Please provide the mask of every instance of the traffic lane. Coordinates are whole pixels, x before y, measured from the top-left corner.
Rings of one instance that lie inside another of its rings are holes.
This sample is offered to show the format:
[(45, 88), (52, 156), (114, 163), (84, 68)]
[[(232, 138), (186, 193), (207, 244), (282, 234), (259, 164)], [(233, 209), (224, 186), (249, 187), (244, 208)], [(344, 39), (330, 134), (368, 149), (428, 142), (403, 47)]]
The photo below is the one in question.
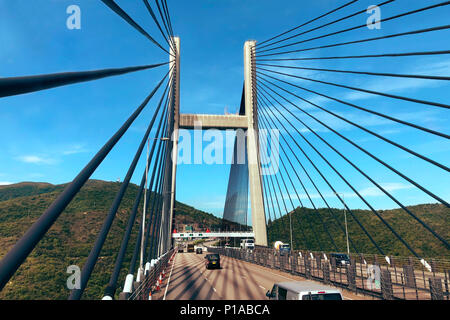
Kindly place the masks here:
[[(217, 287), (220, 293), (222, 289), (227, 294), (223, 294), (225, 299), (246, 300), (255, 300), (267, 299), (265, 293), (272, 289), (273, 285), (278, 282), (295, 281), (305, 281), (307, 279), (267, 268), (261, 266), (238, 260), (227, 257), (221, 257), (225, 265), (232, 266), (227, 268), (232, 272), (231, 278), (235, 280), (241, 289), (241, 298), (237, 294), (233, 295), (229, 288), (233, 286), (228, 282), (228, 290), (226, 285), (222, 287), (225, 282), (225, 278), (221, 283), (219, 280)], [(363, 299), (367, 299), (368, 297), (355, 296), (355, 294), (341, 290), (345, 300)]]
[[(306, 279), (246, 262), (223, 256), (221, 256), (221, 269), (216, 270), (207, 270), (204, 264), (204, 255), (191, 254), (179, 254), (173, 272), (166, 299), (169, 300), (263, 300), (267, 299), (265, 293), (273, 288), (273, 283), (289, 281), (300, 281)], [(349, 293), (343, 292), (344, 298), (350, 300), (362, 298)]]
[[(167, 291), (165, 300), (217, 300), (221, 298), (216, 295), (213, 289), (203, 275), (204, 262), (201, 258), (194, 254), (190, 253), (188, 254), (177, 254), (175, 263), (172, 274), (170, 275), (170, 282), (168, 287), (164, 286), (161, 291), (163, 292)], [(161, 295), (159, 299), (163, 299), (163, 295)]]

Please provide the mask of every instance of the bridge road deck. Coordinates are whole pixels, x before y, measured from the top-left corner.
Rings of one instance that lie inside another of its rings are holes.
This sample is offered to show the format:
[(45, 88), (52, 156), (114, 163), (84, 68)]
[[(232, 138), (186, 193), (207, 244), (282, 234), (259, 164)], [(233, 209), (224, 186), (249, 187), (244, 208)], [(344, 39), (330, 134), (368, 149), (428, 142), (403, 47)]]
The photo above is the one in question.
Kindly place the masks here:
[[(206, 270), (204, 263), (204, 255), (192, 253), (178, 253), (175, 258), (173, 268), (166, 277), (161, 288), (160, 292), (153, 296), (154, 299), (164, 299), (164, 294), (166, 300), (266, 300), (266, 292), (271, 289), (274, 283), (288, 281), (298, 281), (305, 280), (304, 278), (285, 273), (227, 257), (221, 255), (221, 264), (222, 268), (219, 270)], [(372, 298), (360, 295), (357, 296), (353, 293), (342, 290), (345, 299), (351, 300), (364, 299), (372, 299)], [(170, 275), (170, 282), (167, 288), (167, 285)]]

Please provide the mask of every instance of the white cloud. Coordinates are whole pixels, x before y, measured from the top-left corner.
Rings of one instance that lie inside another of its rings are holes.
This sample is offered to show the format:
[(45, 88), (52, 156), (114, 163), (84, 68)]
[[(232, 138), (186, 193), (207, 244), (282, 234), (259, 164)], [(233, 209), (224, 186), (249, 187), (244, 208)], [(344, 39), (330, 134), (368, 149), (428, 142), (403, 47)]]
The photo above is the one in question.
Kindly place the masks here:
[(22, 156), (15, 158), (18, 160), (22, 162), (34, 164), (51, 164), (55, 163), (55, 160), (53, 159), (43, 157), (34, 155), (25, 155), (27, 156)]
[(84, 145), (78, 144), (80, 145), (74, 145), (69, 148), (66, 150), (62, 152), (64, 156), (65, 155), (71, 155), (88, 152)]
[(13, 184), (13, 182), (4, 181), (0, 181), (0, 186), (9, 185)]

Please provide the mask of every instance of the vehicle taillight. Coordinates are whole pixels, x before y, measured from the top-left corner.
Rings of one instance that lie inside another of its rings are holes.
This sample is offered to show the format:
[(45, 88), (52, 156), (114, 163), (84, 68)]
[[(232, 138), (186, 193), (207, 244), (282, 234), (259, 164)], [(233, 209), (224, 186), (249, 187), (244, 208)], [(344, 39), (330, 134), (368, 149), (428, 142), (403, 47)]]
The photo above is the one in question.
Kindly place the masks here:
[(325, 294), (327, 292), (324, 291), (322, 292), (318, 292), (318, 294)]

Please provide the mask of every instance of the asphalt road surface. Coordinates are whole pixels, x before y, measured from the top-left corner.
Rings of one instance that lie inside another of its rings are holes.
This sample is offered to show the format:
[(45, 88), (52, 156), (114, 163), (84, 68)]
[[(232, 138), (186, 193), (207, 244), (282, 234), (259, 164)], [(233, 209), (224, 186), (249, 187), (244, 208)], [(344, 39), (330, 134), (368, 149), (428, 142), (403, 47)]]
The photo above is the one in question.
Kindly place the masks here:
[[(174, 262), (168, 269), (168, 273), (165, 278), (162, 286), (160, 292), (154, 295), (154, 299), (169, 300), (266, 300), (266, 292), (272, 289), (274, 283), (278, 282), (306, 280), (303, 278), (234, 259), (227, 257), (221, 256), (221, 270), (207, 270), (204, 263), (204, 258), (205, 254), (185, 253), (181, 253), (176, 255)], [(369, 299), (366, 297), (343, 291), (344, 299), (352, 300), (361, 299)]]

